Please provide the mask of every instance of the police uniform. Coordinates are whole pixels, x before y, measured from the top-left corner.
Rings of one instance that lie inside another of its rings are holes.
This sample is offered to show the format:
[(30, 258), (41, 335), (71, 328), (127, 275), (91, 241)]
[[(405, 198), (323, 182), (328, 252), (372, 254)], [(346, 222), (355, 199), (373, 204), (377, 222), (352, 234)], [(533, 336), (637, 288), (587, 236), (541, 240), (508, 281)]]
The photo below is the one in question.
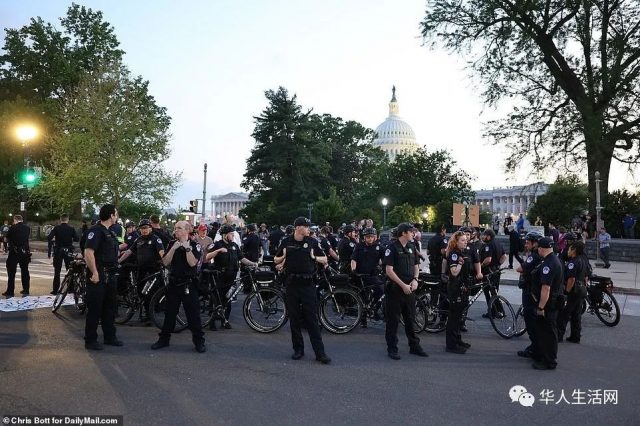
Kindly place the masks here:
[(350, 263), (353, 252), (357, 243), (356, 241), (349, 238), (345, 236), (340, 242), (338, 246), (339, 268), (340, 272), (345, 273), (351, 273)]
[(167, 251), (170, 247), (171, 240), (171, 236), (164, 229), (160, 228), (152, 228), (152, 234), (156, 235), (159, 239), (160, 238), (163, 244), (165, 251)]
[(352, 254), (351, 260), (356, 261), (356, 270), (352, 272), (359, 274), (366, 274), (362, 278), (363, 284), (367, 287), (372, 286), (375, 300), (377, 300), (383, 295), (383, 283), (379, 275), (380, 260), (384, 258), (384, 251), (377, 241), (370, 245), (365, 242), (361, 242), (357, 244)]
[[(449, 302), (449, 313), (446, 325), (446, 346), (447, 350), (459, 353), (466, 352), (467, 345), (462, 340), (460, 332), (463, 311), (468, 304), (468, 287), (471, 283), (473, 275), (473, 261), (471, 257), (473, 250), (467, 250), (461, 251), (457, 247), (449, 253), (447, 260), (447, 269), (449, 277), (447, 284), (447, 295)], [(458, 275), (454, 276), (451, 272), (451, 268), (457, 265), (461, 265), (461, 269)]]
[[(182, 303), (187, 319), (188, 327), (192, 333), (192, 340), (197, 349), (202, 346), (204, 352), (204, 335), (202, 328), (200, 314), (200, 305), (196, 277), (196, 266), (190, 266), (187, 260), (187, 249), (191, 252), (198, 261), (202, 255), (202, 248), (195, 242), (189, 239), (189, 248), (180, 247), (175, 250), (169, 268), (169, 285), (167, 286), (165, 319), (156, 345), (160, 347), (168, 345), (172, 333), (175, 327), (177, 313)], [(176, 242), (170, 241), (169, 248)]]
[(284, 238), (275, 257), (281, 257), (286, 249), (286, 256), (284, 262), (284, 268), (286, 288), (286, 304), (289, 316), (293, 350), (295, 359), (304, 354), (304, 342), (301, 330), (301, 323), (304, 322), (308, 332), (311, 344), (317, 358), (326, 357), (324, 345), (321, 337), (317, 314), (318, 309), (316, 291), (313, 276), (316, 266), (315, 257), (325, 257), (324, 252), (320, 249), (317, 240), (306, 236), (300, 241), (296, 240), (294, 236)]
[[(490, 265), (483, 266), (482, 271), (483, 275), (487, 275), (496, 271), (498, 271), (501, 265), (500, 260), (504, 253), (502, 245), (497, 243), (494, 236), (490, 241), (484, 243), (480, 251), (480, 258), (483, 262), (486, 258), (491, 257)], [(495, 289), (490, 291), (487, 287), (483, 289), (487, 304), (489, 308), (491, 297), (494, 296), (499, 291), (500, 277), (500, 273), (495, 273), (488, 278), (493, 285)], [(495, 315), (495, 312), (491, 312), (490, 315)]]
[(22, 222), (18, 222), (10, 227), (7, 233), (6, 237), (8, 244), (9, 253), (6, 261), (7, 279), (7, 290), (3, 295), (7, 297), (14, 297), (15, 279), (18, 264), (20, 266), (22, 287), (22, 295), (28, 295), (30, 288), (30, 275), (28, 267), (31, 257), (29, 245), (30, 227)]
[(537, 306), (532, 295), (533, 277), (533, 272), (540, 264), (542, 260), (538, 254), (537, 249), (533, 249), (528, 255), (521, 265), (523, 271), (519, 281), (519, 286), (522, 290), (522, 300), (523, 316), (526, 328), (530, 341), (530, 345), (522, 351), (517, 352), (519, 356), (527, 357), (531, 358), (537, 355), (537, 340), (535, 331), (536, 311)]
[(427, 246), (428, 257), (429, 259), (429, 269), (430, 273), (439, 276), (442, 274), (442, 262), (443, 258), (441, 250), (446, 249), (448, 242), (447, 237), (439, 233), (429, 239)]
[(152, 233), (146, 236), (139, 236), (132, 244), (129, 249), (135, 257), (137, 267), (138, 291), (141, 292), (143, 286), (140, 284), (144, 278), (159, 271), (161, 268), (161, 259), (160, 252), (165, 250), (161, 239)]
[[(414, 351), (423, 352), (420, 346), (420, 341), (414, 330), (415, 312), (415, 297), (414, 293), (406, 295), (396, 283), (389, 280), (386, 286), (386, 326), (385, 335), (387, 346), (387, 350), (390, 356), (397, 356), (398, 350), (398, 342), (397, 331), (400, 314), (404, 321), (404, 326), (410, 349)], [(415, 265), (419, 265), (419, 259), (415, 252), (415, 245), (411, 242), (407, 242), (406, 246), (402, 246), (401, 241), (397, 240), (388, 245), (384, 254), (383, 265), (393, 267), (394, 272), (403, 283), (410, 285), (415, 277)]]
[(77, 242), (79, 239), (76, 230), (67, 223), (62, 222), (54, 227), (47, 237), (48, 241), (54, 241), (54, 253), (53, 257), (54, 275), (52, 289), (54, 294), (58, 292), (60, 284), (60, 275), (63, 262), (67, 271), (70, 261), (68, 255), (69, 252), (73, 252), (73, 242)]
[[(214, 269), (220, 272), (219, 281), (217, 285), (221, 299), (219, 304), (224, 305), (228, 302), (227, 294), (228, 290), (235, 282), (239, 269), (239, 263), (244, 257), (243, 253), (234, 241), (228, 242), (224, 237), (213, 244), (209, 251), (215, 251), (225, 247), (226, 253), (219, 252), (214, 259)], [(225, 318), (228, 322), (231, 310), (231, 304), (227, 304), (225, 311)]]
[(100, 223), (88, 229), (85, 248), (94, 250), (95, 261), (99, 279), (98, 283), (93, 283), (90, 279), (87, 281), (86, 296), (87, 313), (85, 331), (85, 345), (97, 342), (97, 333), (98, 323), (101, 322), (105, 344), (117, 342), (114, 322), (117, 305), (118, 240), (116, 235)]
[(571, 278), (575, 280), (572, 288), (569, 293), (565, 293), (567, 297), (567, 305), (561, 308), (558, 315), (558, 341), (563, 341), (568, 321), (571, 324), (570, 335), (566, 340), (576, 343), (580, 342), (581, 332), (582, 302), (587, 295), (586, 280), (589, 270), (588, 263), (588, 259), (584, 254), (569, 259), (564, 270), (564, 283)]
[(260, 237), (255, 233), (247, 233), (242, 239), (242, 251), (245, 257), (249, 260), (255, 263), (259, 261), (261, 244)]
[[(537, 313), (535, 323), (535, 330), (537, 342), (537, 362), (533, 365), (537, 368), (554, 369), (557, 364), (557, 349), (558, 345), (557, 320), (559, 305), (564, 302), (560, 300), (563, 290), (563, 268), (561, 263), (557, 256), (550, 252), (542, 261), (533, 275), (532, 288)], [(538, 311), (542, 286), (550, 286), (549, 297), (544, 307), (544, 315), (540, 315)], [(542, 239), (538, 245), (542, 247)]]
[[(134, 231), (125, 235), (124, 239), (124, 243), (127, 244), (127, 249), (131, 249), (131, 248), (134, 243), (140, 236), (138, 232), (134, 230)], [(164, 247), (163, 245), (163, 249), (164, 251)]]

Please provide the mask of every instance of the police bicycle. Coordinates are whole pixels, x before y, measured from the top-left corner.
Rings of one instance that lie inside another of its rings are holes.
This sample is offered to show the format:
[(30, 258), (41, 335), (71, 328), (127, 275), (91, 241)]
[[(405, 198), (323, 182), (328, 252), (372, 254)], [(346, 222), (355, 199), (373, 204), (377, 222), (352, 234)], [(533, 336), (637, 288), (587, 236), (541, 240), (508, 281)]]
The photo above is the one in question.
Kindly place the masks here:
[[(255, 271), (251, 268), (242, 267), (240, 277), (235, 280), (231, 287), (223, 286), (219, 278), (220, 272), (215, 270), (202, 269), (203, 276), (199, 290), (200, 304), (200, 313), (203, 327), (207, 326), (213, 321), (219, 320), (224, 327), (228, 322), (225, 316), (225, 311), (236, 298), (238, 294), (242, 291), (244, 286), (248, 284), (249, 291), (244, 300), (243, 307), (243, 317), (251, 329), (260, 333), (271, 333), (276, 331), (286, 324), (288, 317), (284, 296), (282, 292), (275, 287), (275, 275), (272, 271), (259, 270)], [(221, 289), (226, 289), (226, 302), (222, 303)]]
[(582, 309), (582, 313), (588, 313), (592, 315), (596, 315), (601, 322), (607, 326), (612, 327), (616, 326), (620, 321), (621, 317), (619, 305), (613, 294), (613, 283), (611, 278), (594, 275), (591, 277), (587, 286), (587, 297), (583, 300)]
[(80, 313), (84, 314), (86, 307), (86, 284), (88, 277), (88, 270), (85, 261), (80, 253), (75, 254), (69, 250), (66, 254), (69, 262), (69, 267), (56, 295), (52, 307), (52, 312), (56, 313), (62, 305), (66, 298), (67, 294), (73, 293), (74, 297), (74, 304), (76, 308)]
[[(516, 331), (516, 313), (512, 306), (505, 297), (496, 293), (494, 284), (490, 281), (490, 277), (503, 271), (505, 267), (484, 276), (481, 282), (468, 286), (467, 290), (470, 294), (474, 294), (470, 298), (467, 305), (462, 312), (462, 321), (471, 320), (468, 316), (469, 309), (486, 289), (495, 294), (490, 298), (489, 305), (489, 318), (492, 326), (498, 335), (506, 339), (514, 338)], [(443, 307), (442, 299), (443, 295), (440, 293), (439, 297), (433, 297), (433, 287), (430, 292), (425, 292), (421, 298), (425, 307), (427, 316), (425, 330), (431, 333), (437, 333), (445, 330), (448, 316), (448, 310)]]
[(137, 276), (132, 267), (128, 272), (127, 286), (118, 296), (115, 323), (120, 324), (124, 324), (130, 321), (136, 313), (138, 313), (140, 322), (144, 320), (144, 309), (145, 301), (160, 288), (165, 281), (166, 269), (163, 268), (152, 274), (146, 276), (141, 279), (141, 284), (144, 283), (142, 291), (138, 293)]

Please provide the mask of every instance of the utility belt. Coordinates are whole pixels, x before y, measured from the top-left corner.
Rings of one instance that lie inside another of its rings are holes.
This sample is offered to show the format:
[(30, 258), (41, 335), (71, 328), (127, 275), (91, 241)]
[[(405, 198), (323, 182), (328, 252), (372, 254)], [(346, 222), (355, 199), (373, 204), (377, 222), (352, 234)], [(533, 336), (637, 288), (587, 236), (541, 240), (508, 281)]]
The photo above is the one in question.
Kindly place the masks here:
[(313, 274), (288, 273), (286, 273), (285, 280), (285, 282), (287, 285), (296, 281), (296, 284), (305, 285), (309, 284), (313, 282)]
[[(552, 311), (558, 310), (564, 306), (567, 300), (567, 296), (563, 293), (558, 294), (551, 294), (544, 308), (545, 311), (551, 310)], [(536, 304), (540, 301), (539, 296), (535, 295), (536, 294), (531, 293), (531, 297)]]
[(195, 276), (181, 276), (169, 275), (169, 285), (179, 287), (179, 286), (183, 286), (191, 283), (195, 280)]

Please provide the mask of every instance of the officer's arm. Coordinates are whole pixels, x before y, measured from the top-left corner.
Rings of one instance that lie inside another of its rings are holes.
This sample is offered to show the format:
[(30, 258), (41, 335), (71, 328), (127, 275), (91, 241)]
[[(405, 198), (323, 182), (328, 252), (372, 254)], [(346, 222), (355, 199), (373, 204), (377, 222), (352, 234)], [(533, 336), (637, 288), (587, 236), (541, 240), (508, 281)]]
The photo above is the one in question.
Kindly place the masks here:
[(492, 259), (492, 257), (490, 256), (488, 257), (486, 257), (482, 262), (482, 266), (487, 266), (491, 263)]
[(126, 250), (120, 257), (118, 260), (118, 263), (121, 263), (125, 261), (132, 253), (132, 251), (130, 250)]
[(317, 262), (321, 264), (325, 265), (329, 262), (328, 261), (326, 256), (315, 256), (314, 259)]
[(274, 258), (274, 263), (277, 265), (281, 263), (285, 260), (286, 256), (286, 248), (283, 248), (280, 256), (276, 255)]
[(193, 250), (186, 252), (186, 260), (190, 267), (193, 267), (197, 265), (198, 261), (193, 252)]
[(163, 258), (165, 253), (165, 251), (164, 250), (160, 250), (158, 251), (160, 258)]
[(402, 289), (403, 289), (408, 285), (403, 282), (395, 273), (392, 265), (386, 265), (385, 271), (388, 278)]
[(119, 250), (124, 250), (128, 248), (128, 244), (127, 243), (123, 243), (119, 245)]
[(180, 244), (181, 243), (177, 242), (175, 243), (174, 243), (166, 254), (162, 259), (163, 263), (165, 266), (169, 266), (171, 264), (175, 251)]
[(570, 293), (575, 283), (575, 277), (569, 277), (566, 282), (565, 291), (566, 293)]
[(462, 267), (463, 266), (458, 263), (457, 263), (450, 265), (450, 272), (452, 276), (456, 277), (460, 274)]
[(355, 271), (357, 266), (357, 265), (356, 261), (352, 259), (350, 265), (352, 271)]
[(50, 232), (48, 236), (47, 235), (47, 239), (49, 242), (53, 241), (55, 234), (56, 227), (54, 227)]
[(86, 264), (92, 275), (93, 276), (97, 276), (98, 274), (95, 259), (95, 254), (94, 249), (90, 248), (85, 248), (84, 255), (86, 263)]
[(339, 260), (339, 256), (338, 255), (333, 248), (330, 247), (329, 251), (329, 255), (335, 260)]
[(255, 263), (246, 258), (243, 257), (240, 261), (243, 265), (247, 266), (251, 266), (253, 267), (257, 266), (257, 263)]
[(539, 303), (537, 308), (542, 308), (543, 310), (549, 300), (550, 290), (550, 286), (549, 284), (545, 284), (543, 283), (541, 287), (541, 291)]

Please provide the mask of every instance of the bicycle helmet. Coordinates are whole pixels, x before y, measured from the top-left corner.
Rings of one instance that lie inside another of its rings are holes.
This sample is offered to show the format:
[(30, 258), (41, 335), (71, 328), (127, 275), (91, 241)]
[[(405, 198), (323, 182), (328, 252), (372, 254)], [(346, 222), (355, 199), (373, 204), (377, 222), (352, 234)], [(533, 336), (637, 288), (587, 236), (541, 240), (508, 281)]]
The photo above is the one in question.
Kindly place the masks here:
[(538, 242), (542, 237), (543, 239), (543, 235), (536, 231), (532, 231), (528, 233), (527, 233), (525, 237), (525, 241), (526, 240), (534, 242)]
[(149, 219), (143, 219), (139, 221), (138, 228), (145, 227), (143, 226), (147, 226), (151, 227), (151, 223)]
[(255, 232), (256, 230), (256, 226), (253, 224), (248, 224), (246, 228), (247, 232)]
[(377, 232), (375, 228), (369, 227), (370, 228), (365, 228), (363, 234), (364, 236), (373, 235), (377, 236)]
[(355, 227), (352, 225), (347, 225), (343, 227), (343, 233), (346, 234), (350, 233), (355, 231)]
[(294, 226), (292, 225), (287, 225), (285, 229), (285, 235), (289, 235), (293, 234), (294, 230)]
[(131, 221), (127, 221), (125, 224), (125, 228), (134, 227), (135, 227), (135, 223)]
[(303, 216), (296, 218), (293, 225), (294, 227), (301, 226), (309, 227), (311, 224), (311, 222), (305, 217), (301, 217)]
[(220, 231), (220, 235), (224, 235), (231, 232), (234, 232), (233, 228), (231, 226), (227, 225), (224, 225), (220, 228), (219, 233)]

